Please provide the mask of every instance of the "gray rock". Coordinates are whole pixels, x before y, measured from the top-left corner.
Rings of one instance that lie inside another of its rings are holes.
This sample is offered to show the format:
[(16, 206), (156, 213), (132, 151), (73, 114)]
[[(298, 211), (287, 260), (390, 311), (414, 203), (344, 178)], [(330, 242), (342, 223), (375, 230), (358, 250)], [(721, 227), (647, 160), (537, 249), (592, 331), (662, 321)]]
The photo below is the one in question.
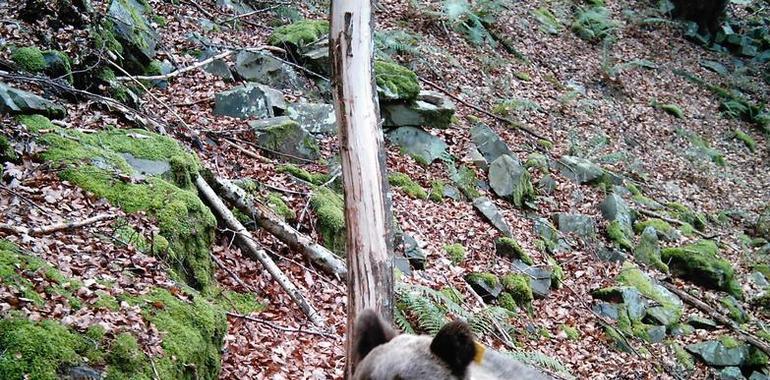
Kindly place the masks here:
[(451, 199), (455, 201), (458, 201), (462, 199), (462, 195), (458, 189), (454, 186), (446, 184), (444, 186), (444, 191), (443, 196)]
[(556, 190), (557, 184), (552, 175), (550, 174), (545, 174), (538, 182), (538, 188), (545, 194), (552, 194)]
[(421, 242), (411, 235), (405, 233), (403, 236), (404, 254), (410, 264), (412, 268), (419, 270), (425, 269), (425, 264), (427, 259), (427, 255), (423, 250), (424, 243)]
[(156, 54), (156, 48), (159, 41), (159, 36), (156, 31), (152, 28), (148, 19), (147, 9), (144, 4), (136, 0), (112, 0), (108, 10), (108, 17), (114, 26), (113, 31), (116, 38), (123, 46), (123, 57), (130, 62), (135, 62), (137, 66), (131, 69), (137, 70), (149, 64)]
[(249, 122), (250, 127), (257, 133), (256, 142), (259, 146), (266, 148), (272, 153), (277, 154), (283, 158), (295, 161), (300, 160), (316, 160), (320, 155), (319, 148), (315, 139), (308, 132), (301, 128), (298, 123), (284, 116)]
[(317, 135), (331, 136), (337, 133), (336, 117), (334, 108), (332, 105), (321, 103), (293, 103), (287, 107), (286, 115), (301, 125), (306, 130), (312, 134)]
[(475, 144), (470, 144), (468, 148), (465, 157), (462, 159), (466, 162), (470, 162), (480, 169), (486, 171), (488, 168), (488, 163), (484, 157), (481, 154)]
[(0, 112), (11, 114), (41, 114), (53, 118), (62, 118), (65, 114), (65, 109), (61, 106), (53, 102), (32, 93), (11, 87), (4, 83), (0, 83)]
[(96, 369), (86, 365), (81, 365), (70, 367), (63, 371), (63, 373), (60, 378), (62, 380), (101, 380), (104, 378), (104, 374), (100, 371)]
[(493, 285), (488, 283), (478, 276), (473, 274), (466, 276), (465, 280), (471, 287), (485, 302), (489, 303), (494, 301), (499, 296), (503, 289), (502, 285), (497, 280), (497, 283)]
[(770, 284), (762, 272), (755, 271), (751, 273), (751, 275), (752, 281), (757, 285), (762, 288), (766, 288), (766, 287), (770, 286)]
[[(207, 64), (203, 67), (205, 71), (221, 78), (228, 82), (234, 80), (232, 72), (228, 64), (222, 59), (217, 59)], [(220, 52), (213, 49), (205, 49), (199, 58), (201, 61), (209, 58), (215, 55)]]
[(719, 340), (713, 340), (687, 345), (686, 349), (692, 353), (698, 355), (708, 366), (738, 366), (742, 365), (749, 355), (749, 349), (746, 344), (741, 343), (736, 347), (729, 347)]
[(613, 320), (619, 320), (619, 313), (618, 304), (603, 302), (599, 302), (593, 305), (592, 310), (599, 315), (605, 317), (609, 318)]
[(507, 155), (502, 155), (492, 162), (489, 168), (489, 183), (491, 187), (497, 195), (508, 200), (518, 207), (523, 207), (525, 203), (531, 200), (535, 197), (530, 175), (524, 166), (514, 157)]
[(564, 240), (560, 238), (558, 230), (551, 224), (551, 222), (544, 218), (536, 218), (534, 222), (534, 228), (535, 232), (544, 243), (547, 251), (550, 253), (555, 253), (567, 249), (569, 246)]
[(755, 371), (750, 375), (749, 380), (770, 380), (770, 376), (769, 376), (757, 371)]
[(651, 343), (657, 343), (661, 342), (665, 339), (666, 335), (666, 326), (646, 326), (646, 335), (645, 340)]
[(243, 51), (236, 56), (235, 70), (244, 80), (258, 82), (275, 88), (282, 89), (303, 90), (309, 85), (309, 81), (298, 75), (292, 67), (268, 53), (262, 53)]
[(441, 139), (419, 128), (413, 127), (400, 127), (390, 131), (386, 135), (389, 141), (398, 146), (406, 153), (413, 156), (418, 160), (429, 164), (440, 157), (446, 152), (447, 144)]
[(242, 118), (258, 117), (259, 118), (272, 117), (286, 108), (286, 104), (283, 98), (283, 94), (279, 91), (263, 85), (257, 84), (246, 84), (215, 95), (215, 103), (214, 114)]
[(627, 260), (627, 256), (625, 252), (621, 250), (614, 247), (607, 247), (601, 244), (597, 249), (596, 255), (600, 260), (608, 262), (623, 262)]
[(609, 221), (615, 221), (619, 222), (621, 226), (627, 234), (629, 236), (633, 236), (633, 225), (634, 219), (632, 211), (628, 205), (622, 197), (615, 193), (610, 193), (600, 205), (600, 209), (604, 218)]
[(667, 272), (668, 268), (660, 259), (660, 247), (657, 232), (653, 226), (647, 226), (641, 235), (639, 244), (634, 249), (634, 256), (638, 262), (656, 267), (662, 271)]
[(404, 257), (400, 256), (395, 256), (394, 259), (394, 267), (401, 271), (405, 275), (409, 276), (412, 274), (412, 270), (411, 265), (408, 259)]
[(385, 102), (381, 103), (381, 111), (384, 127), (400, 127), (405, 126), (446, 129), (451, 123), (455, 111), (455, 105), (448, 97), (441, 93), (434, 91), (426, 90), (422, 90), (414, 101), (408, 103), (400, 102)]
[(718, 327), (718, 324), (714, 321), (710, 319), (695, 315), (688, 318), (687, 323), (695, 329), (714, 330)]
[(687, 324), (677, 324), (673, 326), (672, 326), (670, 330), (670, 334), (675, 337), (680, 336), (685, 336), (689, 335), (693, 333), (695, 329), (691, 325)]
[(746, 379), (743, 375), (739, 367), (724, 367), (719, 373), (719, 380), (744, 380)]
[(493, 162), (502, 155), (508, 155), (512, 157), (516, 157), (504, 141), (488, 126), (482, 123), (479, 123), (470, 130), (472, 140), (481, 154), (486, 160), (488, 162)]
[(587, 159), (575, 156), (564, 155), (557, 163), (557, 167), (561, 174), (575, 182), (583, 184), (586, 183), (592, 183), (600, 181), (604, 177), (605, 172), (601, 167)]
[(121, 154), (128, 164), (133, 168), (135, 172), (131, 177), (135, 179), (141, 179), (145, 176), (156, 176), (165, 174), (171, 171), (171, 167), (168, 161), (143, 159), (141, 158), (136, 158), (129, 153), (123, 153)]
[(328, 37), (323, 37), (311, 44), (305, 45), (300, 47), (299, 58), (304, 66), (316, 73), (329, 76), (331, 72), (331, 62), (329, 54)]
[(513, 235), (510, 227), (494, 203), (489, 198), (481, 196), (473, 200), (474, 207), (482, 213), (492, 224), (496, 228), (504, 235), (510, 237)]
[(679, 320), (679, 315), (677, 315), (677, 310), (661, 307), (663, 306), (658, 306), (654, 307), (651, 307), (646, 310), (645, 320), (651, 323), (659, 324), (665, 326), (670, 326), (676, 324)]
[(596, 223), (591, 216), (581, 214), (557, 213), (555, 216), (556, 224), (560, 232), (565, 233), (572, 233), (585, 240), (593, 239), (596, 235)]
[(528, 276), (531, 288), (534, 296), (542, 299), (547, 297), (550, 294), (552, 271), (544, 267), (536, 266), (530, 266), (519, 260), (513, 260), (512, 267), (514, 269), (514, 273), (522, 273)]

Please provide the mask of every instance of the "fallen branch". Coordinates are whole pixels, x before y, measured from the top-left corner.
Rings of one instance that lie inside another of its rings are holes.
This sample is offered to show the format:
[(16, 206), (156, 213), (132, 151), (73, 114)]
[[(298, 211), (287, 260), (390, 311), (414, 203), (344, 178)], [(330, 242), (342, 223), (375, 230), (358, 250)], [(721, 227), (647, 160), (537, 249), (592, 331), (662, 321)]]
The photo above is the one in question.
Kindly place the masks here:
[(522, 131), (531, 136), (541, 140), (551, 141), (550, 139), (524, 126), (520, 125), (513, 120), (497, 115), (482, 108), (466, 101), (435, 83), (427, 79), (421, 77), (420, 80), (442, 92), (453, 99), (475, 110), (495, 119), (506, 123)]
[(211, 259), (222, 269), (228, 273), (233, 280), (245, 289), (249, 290), (249, 291), (253, 292), (253, 289), (247, 284), (234, 272), (230, 269), (218, 258), (212, 252), (210, 255)]
[(210, 63), (218, 59), (222, 59), (236, 53), (234, 50), (228, 50), (193, 64), (172, 72), (166, 74), (149, 76), (122, 76), (115, 78), (120, 81), (143, 80), (164, 80), (172, 78)]
[(301, 328), (292, 328), (281, 326), (270, 321), (265, 320), (245, 315), (229, 312), (225, 313), (229, 316), (255, 322), (266, 325), (274, 329), (286, 332), (292, 332), (309, 334), (333, 338), (338, 338), (338, 336), (319, 331), (303, 329)]
[(730, 329), (742, 336), (745, 341), (758, 348), (770, 356), (770, 346), (765, 342), (751, 333), (746, 331), (741, 328), (732, 320), (716, 309), (699, 299), (680, 289), (672, 283), (661, 281), (660, 283), (667, 289), (678, 296), (686, 302), (707, 314), (709, 317), (713, 318)]
[(241, 146), (233, 142), (228, 139), (224, 139), (225, 144), (232, 147), (236, 149), (242, 153), (259, 161), (267, 163), (272, 163), (272, 160), (266, 157), (260, 155)]
[(11, 231), (23, 235), (42, 235), (64, 230), (78, 228), (98, 222), (115, 218), (117, 215), (107, 214), (97, 215), (97, 216), (78, 221), (71, 221), (49, 225), (47, 226), (33, 228), (29, 228), (21, 226), (16, 226), (5, 224), (0, 224), (0, 230)]
[(282, 4), (278, 4), (265, 8), (259, 9), (249, 12), (233, 16), (223, 21), (216, 22), (221, 25), (225, 24), (238, 19), (248, 17), (259, 13), (263, 13), (277, 8), (281, 6), (282, 6)]
[(206, 200), (212, 210), (227, 227), (234, 232), (236, 240), (242, 248), (243, 252), (261, 263), (277, 283), (287, 292), (289, 296), (302, 310), (313, 324), (320, 326), (324, 325), (323, 319), (317, 311), (305, 298), (297, 288), (274, 262), (264, 250), (258, 247), (255, 241), (250, 234), (245, 228), (235, 217), (213, 190), (201, 176), (197, 176), (195, 181), (202, 198)]
[(215, 187), (220, 194), (242, 212), (253, 217), (256, 223), (292, 249), (301, 252), (305, 257), (325, 271), (344, 280), (347, 275), (347, 269), (345, 263), (324, 247), (316, 243), (312, 239), (298, 231), (282, 220), (270, 209), (264, 205), (257, 202), (242, 189), (225, 179), (215, 178)]

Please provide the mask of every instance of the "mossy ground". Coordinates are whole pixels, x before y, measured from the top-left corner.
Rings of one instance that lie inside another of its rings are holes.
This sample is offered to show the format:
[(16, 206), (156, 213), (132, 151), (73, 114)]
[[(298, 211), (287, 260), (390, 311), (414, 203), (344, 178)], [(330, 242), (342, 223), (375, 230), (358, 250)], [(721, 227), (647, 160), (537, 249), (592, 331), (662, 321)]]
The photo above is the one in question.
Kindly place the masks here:
[(412, 71), (398, 64), (381, 60), (375, 60), (374, 67), (375, 77), (377, 86), (384, 90), (386, 99), (395, 99), (408, 101), (416, 99), (420, 90), (420, 86), (416, 74)]
[(753, 154), (756, 150), (757, 144), (756, 140), (746, 133), (739, 129), (734, 130), (734, 138), (743, 143)]
[(466, 197), (470, 199), (474, 199), (481, 195), (478, 189), (477, 184), (477, 180), (476, 173), (470, 168), (464, 165), (463, 165), (456, 171), (456, 175), (454, 179), (457, 186)]
[(451, 262), (455, 265), (460, 264), (465, 258), (466, 253), (463, 245), (458, 243), (453, 244), (445, 245), (444, 250), (447, 254)]
[(431, 188), (429, 198), (432, 201), (439, 203), (443, 202), (444, 194), (444, 187), (445, 185), (443, 181), (437, 180), (431, 181)]
[(501, 256), (510, 258), (511, 259), (518, 259), (528, 265), (534, 265), (534, 262), (527, 252), (522, 248), (518, 241), (514, 239), (506, 237), (501, 237), (495, 241), (496, 253)]
[(719, 257), (718, 248), (714, 242), (707, 240), (702, 240), (695, 243), (679, 247), (666, 248), (661, 251), (661, 257), (664, 262), (669, 262), (669, 267), (675, 275), (689, 280), (699, 285), (709, 288), (723, 290), (738, 298), (742, 297), (742, 290), (735, 277), (734, 271), (729, 261)]
[(47, 66), (46, 62), (40, 49), (36, 47), (21, 47), (13, 50), (11, 54), (11, 60), (19, 66), (23, 70), (32, 73), (42, 72)]
[(344, 254), (346, 238), (344, 211), (344, 202), (343, 197), (330, 189), (323, 187), (319, 187), (314, 190), (310, 200), (310, 204), (317, 216), (317, 228), (321, 236), (323, 245), (337, 254)]
[[(196, 159), (184, 150), (172, 139), (141, 130), (124, 130), (112, 129), (89, 134), (56, 128), (53, 132), (39, 136), (38, 141), (47, 146), (47, 150), (41, 155), (43, 159), (61, 167), (60, 177), (100, 197), (105, 198), (128, 213), (144, 211), (156, 217), (161, 235), (168, 241), (168, 248), (161, 256), (185, 282), (200, 290), (208, 288), (212, 281), (211, 263), (209, 255), (209, 248), (213, 240), (216, 220), (207, 207), (201, 202), (192, 186), (192, 179), (197, 173), (198, 165)], [(133, 170), (124, 158), (122, 153), (128, 153), (137, 158), (169, 161), (172, 171), (163, 177), (153, 176), (147, 177), (143, 183), (133, 183), (116, 174), (131, 175)]]
[(266, 198), (267, 203), (276, 213), (278, 215), (285, 220), (292, 220), (296, 219), (296, 212), (287, 205), (279, 194), (270, 192)]
[(675, 218), (691, 225), (700, 231), (704, 230), (707, 224), (707, 218), (703, 213), (697, 212), (682, 204), (677, 202), (671, 202), (666, 205), (669, 210), (670, 215)]
[(309, 44), (317, 40), (329, 32), (329, 22), (326, 20), (301, 20), (288, 25), (285, 25), (274, 29), (267, 42), (274, 46), (281, 46), (290, 45), (297, 47)]
[(406, 194), (410, 197), (416, 199), (427, 199), (428, 195), (427, 191), (421, 186), (404, 173), (397, 172), (389, 174), (388, 178), (390, 185), (400, 189)]
[(293, 164), (283, 164), (277, 167), (277, 171), (280, 173), (287, 173), (297, 178), (315, 185), (319, 186), (325, 183), (329, 180), (329, 176), (327, 174), (319, 173), (312, 173)]
[(580, 331), (576, 328), (572, 326), (566, 324), (562, 324), (560, 327), (561, 329), (565, 334), (569, 340), (578, 340), (580, 337)]

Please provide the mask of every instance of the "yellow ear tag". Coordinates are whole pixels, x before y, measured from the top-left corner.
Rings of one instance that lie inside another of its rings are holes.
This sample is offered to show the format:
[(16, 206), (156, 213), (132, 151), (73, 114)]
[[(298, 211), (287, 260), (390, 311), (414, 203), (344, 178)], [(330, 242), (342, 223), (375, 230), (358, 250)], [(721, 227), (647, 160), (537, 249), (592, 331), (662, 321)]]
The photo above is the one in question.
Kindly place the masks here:
[(474, 342), (475, 350), (475, 354), (473, 360), (476, 364), (481, 364), (482, 361), (484, 356), (485, 351), (485, 347), (481, 344), (475, 341)]

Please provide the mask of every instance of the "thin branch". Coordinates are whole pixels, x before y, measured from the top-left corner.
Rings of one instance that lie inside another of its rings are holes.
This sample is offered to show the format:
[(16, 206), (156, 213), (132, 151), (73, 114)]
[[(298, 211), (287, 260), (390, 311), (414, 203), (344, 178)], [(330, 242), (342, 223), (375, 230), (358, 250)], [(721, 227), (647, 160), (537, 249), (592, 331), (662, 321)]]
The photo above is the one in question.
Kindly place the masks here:
[(235, 273), (230, 269), (217, 257), (212, 253), (210, 253), (210, 256), (217, 266), (218, 266), (230, 275), (230, 277), (234, 280), (241, 286), (249, 291), (254, 292), (254, 290), (247, 284)]
[(468, 102), (457, 96), (435, 83), (427, 79), (421, 77), (420, 80), (442, 92), (459, 102), (475, 110), (495, 119), (506, 123), (522, 131), (531, 136), (542, 140), (551, 141), (550, 139), (524, 126), (520, 125), (513, 120), (492, 113), (478, 106)]
[(217, 22), (219, 24), (225, 24), (232, 21), (242, 18), (248, 17), (257, 14), (267, 12), (280, 7), (282, 6), (282, 4), (278, 4), (266, 8), (260, 9), (245, 13), (234, 16), (227, 19), (226, 20)]
[(149, 76), (129, 76), (131, 75), (116, 77), (116, 79), (120, 81), (143, 80), (164, 80), (172, 78), (210, 63), (216, 60), (225, 58), (236, 53), (234, 50), (228, 50), (193, 64), (172, 72), (166, 74)]
[(42, 235), (68, 229), (72, 229), (81, 227), (98, 222), (115, 218), (117, 215), (109, 214), (96, 215), (97, 216), (78, 221), (72, 221), (54, 224), (46, 226), (31, 228), (20, 226), (15, 226), (7, 224), (0, 224), (0, 230), (10, 231), (22, 235)]
[(287, 332), (308, 334), (321, 336), (331, 338), (338, 338), (338, 336), (327, 333), (321, 331), (311, 330), (299, 328), (291, 328), (279, 325), (273, 322), (249, 316), (231, 312), (225, 313), (229, 316), (255, 322), (266, 325), (274, 329), (281, 331)]
[(266, 157), (260, 155), (241, 146), (233, 142), (228, 139), (224, 139), (225, 144), (234, 148), (246, 155), (255, 159), (262, 162), (268, 163), (272, 163), (273, 161)]

